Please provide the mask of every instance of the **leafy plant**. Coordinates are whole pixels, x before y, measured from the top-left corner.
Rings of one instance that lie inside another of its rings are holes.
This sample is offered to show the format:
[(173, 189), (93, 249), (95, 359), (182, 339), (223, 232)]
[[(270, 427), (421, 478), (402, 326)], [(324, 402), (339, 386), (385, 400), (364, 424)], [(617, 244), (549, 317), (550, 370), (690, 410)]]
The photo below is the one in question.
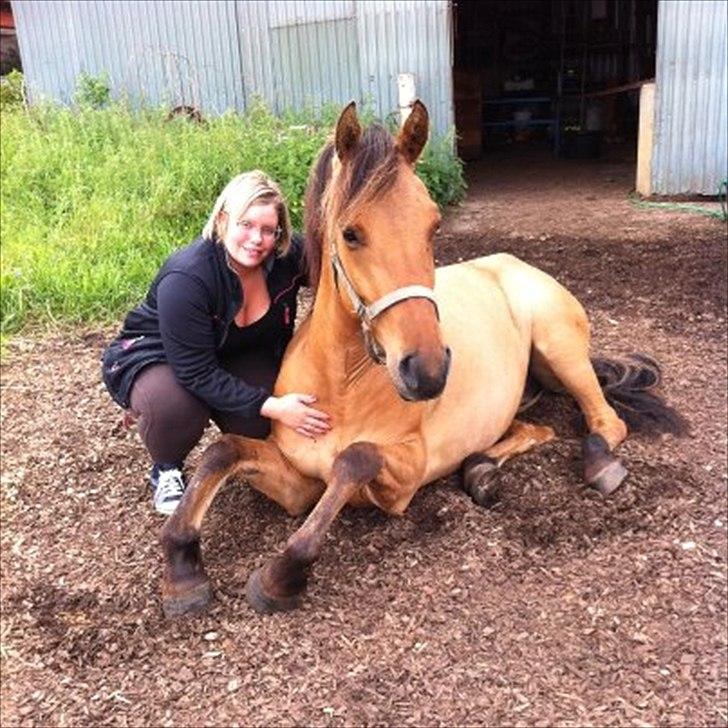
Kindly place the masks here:
[(78, 76), (76, 91), (74, 95), (74, 100), (80, 107), (96, 109), (101, 108), (107, 105), (111, 98), (109, 80), (107, 74), (102, 74), (98, 76), (93, 76), (83, 72)]
[(5, 110), (9, 110), (13, 108), (21, 107), (25, 103), (24, 90), (24, 76), (19, 70), (14, 69), (5, 76), (0, 79), (0, 109)]
[[(280, 184), (289, 204), (293, 226), (301, 229), (303, 197), (310, 167), (329, 136), (340, 107), (331, 106), (316, 114), (300, 112), (276, 116), (261, 102), (245, 114), (226, 113), (197, 124), (181, 119), (167, 122), (167, 109), (132, 109), (109, 100), (102, 86), (81, 80), (78, 87), (88, 90), (76, 110), (49, 105), (2, 107), (0, 146), (0, 224), (3, 242), (0, 252), (0, 317), (2, 332), (11, 333), (31, 323), (64, 322), (113, 322), (142, 298), (156, 270), (167, 255), (199, 235), (217, 194), (234, 175), (248, 169), (261, 168)], [(453, 155), (451, 138), (430, 141), (416, 170), (442, 207), (460, 198), (464, 190), (461, 162)]]
[(441, 208), (461, 201), (464, 197), (467, 189), (463, 171), (463, 162), (453, 153), (453, 131), (440, 138), (431, 138), (425, 148), (416, 168), (418, 176), (422, 179), (431, 195)]

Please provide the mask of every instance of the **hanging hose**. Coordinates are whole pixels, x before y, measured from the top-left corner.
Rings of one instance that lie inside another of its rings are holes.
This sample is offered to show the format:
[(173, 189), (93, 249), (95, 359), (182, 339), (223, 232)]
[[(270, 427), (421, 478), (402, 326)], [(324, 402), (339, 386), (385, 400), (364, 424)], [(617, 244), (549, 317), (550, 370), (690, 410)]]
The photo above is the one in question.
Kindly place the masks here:
[(692, 212), (723, 220), (728, 219), (726, 208), (726, 188), (728, 184), (728, 180), (724, 180), (719, 184), (717, 195), (721, 206), (720, 210), (713, 209), (690, 203), (656, 202), (642, 200), (637, 197), (635, 193), (630, 193), (630, 201), (636, 206), (643, 209), (648, 208)]

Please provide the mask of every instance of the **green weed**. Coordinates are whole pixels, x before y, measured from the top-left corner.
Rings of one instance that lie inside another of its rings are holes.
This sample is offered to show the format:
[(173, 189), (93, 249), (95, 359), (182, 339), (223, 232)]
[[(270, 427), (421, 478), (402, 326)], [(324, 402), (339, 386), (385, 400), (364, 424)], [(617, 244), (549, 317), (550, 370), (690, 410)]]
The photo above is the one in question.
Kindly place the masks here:
[(20, 107), (24, 102), (24, 78), (22, 72), (14, 69), (0, 79), (0, 109), (5, 110)]
[[(21, 103), (3, 103), (0, 142), (0, 180), (1, 190), (0, 307), (1, 331), (7, 334), (34, 323), (107, 323), (119, 320), (125, 311), (141, 299), (159, 265), (170, 252), (198, 236), (217, 195), (230, 178), (244, 170), (262, 168), (280, 184), (289, 203), (294, 228), (301, 229), (303, 196), (309, 169), (329, 135), (336, 113), (334, 106), (315, 116), (298, 113), (276, 117), (260, 103), (245, 115), (227, 113), (198, 124), (182, 118), (165, 121), (165, 110), (136, 109), (107, 100), (103, 85), (87, 83), (81, 86), (84, 104), (73, 110), (44, 104), (26, 109)], [(431, 141), (416, 170), (442, 207), (460, 199), (464, 190), (461, 164), (453, 154), (450, 139)]]
[(109, 83), (108, 75), (104, 74), (97, 77), (82, 72), (78, 78), (76, 91), (74, 95), (74, 100), (78, 106), (86, 108), (101, 108), (105, 106), (110, 102), (111, 96), (111, 91)]

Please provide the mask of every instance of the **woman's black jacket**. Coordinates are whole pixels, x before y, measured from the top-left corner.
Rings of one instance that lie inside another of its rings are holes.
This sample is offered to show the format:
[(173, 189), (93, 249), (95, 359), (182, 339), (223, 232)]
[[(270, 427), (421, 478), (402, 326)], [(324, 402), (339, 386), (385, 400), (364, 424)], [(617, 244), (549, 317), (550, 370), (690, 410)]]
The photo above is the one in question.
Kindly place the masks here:
[[(262, 404), (271, 393), (262, 388), (250, 386), (221, 368), (217, 354), (226, 338), (228, 330), (242, 304), (243, 292), (237, 276), (228, 265), (224, 245), (211, 240), (200, 238), (172, 254), (163, 265), (152, 283), (145, 300), (127, 315), (120, 333), (104, 352), (102, 368), (103, 379), (113, 398), (121, 407), (128, 408), (133, 380), (142, 368), (152, 363), (165, 362), (171, 366), (179, 383), (213, 410), (253, 417), (259, 415)], [(274, 352), (279, 362), (293, 334), (298, 289), (305, 281), (302, 238), (295, 233), (289, 251), (284, 257), (275, 257), (268, 270), (267, 285), (275, 320), (280, 321), (280, 335)]]

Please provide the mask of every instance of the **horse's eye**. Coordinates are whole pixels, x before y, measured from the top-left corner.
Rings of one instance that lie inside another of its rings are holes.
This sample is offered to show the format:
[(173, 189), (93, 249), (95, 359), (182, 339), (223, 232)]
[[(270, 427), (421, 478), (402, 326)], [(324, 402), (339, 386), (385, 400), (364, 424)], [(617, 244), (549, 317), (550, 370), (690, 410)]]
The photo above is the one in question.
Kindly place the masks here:
[(344, 229), (342, 234), (345, 241), (348, 247), (353, 248), (357, 247), (362, 244), (356, 232), (353, 228), (348, 227)]

